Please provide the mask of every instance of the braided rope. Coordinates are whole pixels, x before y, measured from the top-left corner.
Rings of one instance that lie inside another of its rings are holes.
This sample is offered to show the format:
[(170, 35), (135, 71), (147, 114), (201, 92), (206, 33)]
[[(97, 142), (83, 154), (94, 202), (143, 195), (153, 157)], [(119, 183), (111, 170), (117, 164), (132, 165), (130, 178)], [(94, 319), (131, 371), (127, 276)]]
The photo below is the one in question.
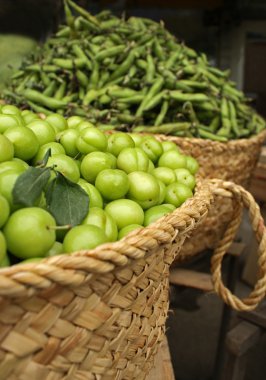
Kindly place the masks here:
[[(121, 240), (114, 243), (108, 243), (100, 246), (92, 250), (87, 250), (76, 252), (70, 255), (61, 255), (44, 259), (39, 263), (32, 263), (16, 265), (6, 268), (0, 270), (0, 297), (26, 297), (34, 295), (37, 291), (43, 290), (51, 287), (55, 284), (67, 287), (74, 288), (88, 283), (95, 274), (104, 274), (125, 266), (136, 260), (156, 254), (156, 250), (163, 246), (166, 247), (170, 245), (174, 242), (180, 249), (186, 239), (203, 219), (207, 216), (213, 197), (209, 184), (205, 181), (198, 184), (197, 189), (194, 196), (173, 212), (162, 218), (150, 226), (133, 231)], [(178, 256), (179, 249), (171, 251), (171, 262)]]
[[(252, 195), (240, 186), (233, 183), (220, 180), (212, 180), (213, 193), (225, 196), (226, 197), (231, 196), (233, 199), (234, 211), (234, 215), (217, 247), (214, 252), (211, 262), (211, 269), (213, 282), (215, 291), (219, 294), (226, 304), (239, 311), (246, 311), (255, 309), (260, 301), (265, 297), (266, 291), (266, 229), (259, 208)], [(257, 254), (258, 256), (258, 260), (259, 270), (257, 283), (247, 298), (241, 299), (231, 293), (231, 292), (223, 283), (221, 276), (221, 271), (222, 261), (232, 241), (240, 223), (241, 211), (243, 206), (248, 209), (249, 217), (259, 245)]]

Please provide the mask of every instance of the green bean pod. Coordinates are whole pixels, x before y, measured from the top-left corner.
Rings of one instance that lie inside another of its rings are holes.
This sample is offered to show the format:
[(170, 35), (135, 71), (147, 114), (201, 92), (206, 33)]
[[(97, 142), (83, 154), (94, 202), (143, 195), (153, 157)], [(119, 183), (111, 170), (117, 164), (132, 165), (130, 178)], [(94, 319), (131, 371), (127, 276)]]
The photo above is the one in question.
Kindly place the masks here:
[(232, 129), (236, 137), (239, 137), (240, 135), (240, 131), (237, 122), (236, 114), (236, 110), (234, 105), (232, 101), (228, 101), (229, 113), (230, 120)]
[(89, 21), (94, 24), (98, 26), (100, 25), (100, 24), (96, 17), (93, 16), (83, 8), (79, 6), (71, 0), (66, 0), (71, 7), (79, 14), (81, 15)]
[(190, 94), (182, 93), (181, 91), (173, 90), (174, 91), (169, 91), (169, 97), (179, 102), (205, 102), (209, 100), (208, 96), (207, 95), (198, 93), (199, 94)]
[(89, 83), (89, 79), (87, 75), (82, 71), (81, 70), (77, 70), (76, 72), (76, 76), (79, 83), (82, 87), (87, 88), (87, 87)]
[(67, 105), (67, 103), (61, 100), (51, 98), (43, 94), (42, 94), (35, 90), (29, 89), (28, 89), (24, 91), (24, 95), (27, 100), (37, 104), (48, 108), (53, 109), (65, 108)]
[(228, 138), (224, 136), (220, 136), (207, 131), (201, 127), (198, 128), (199, 136), (202, 138), (204, 138), (216, 141), (223, 142), (227, 142), (228, 140)]
[(117, 69), (111, 74), (108, 82), (110, 81), (118, 78), (125, 74), (133, 63), (136, 57), (134, 48), (133, 50), (130, 51), (127, 57)]
[(54, 96), (54, 98), (60, 100), (64, 97), (67, 85), (68, 84), (64, 81), (63, 81), (58, 88)]
[(150, 99), (154, 97), (162, 88), (164, 83), (164, 78), (160, 76), (154, 81), (154, 83), (153, 84), (146, 95), (142, 102), (141, 107), (144, 108)]
[(49, 97), (51, 97), (55, 92), (57, 88), (57, 83), (54, 79), (53, 81), (51, 81), (47, 88), (44, 90), (43, 94)]
[(99, 65), (97, 61), (95, 59), (93, 62), (93, 67), (89, 81), (89, 84), (90, 88), (97, 88), (99, 79)]
[(155, 73), (155, 66), (154, 61), (151, 54), (148, 54), (147, 57), (147, 65), (146, 80), (149, 84), (154, 79)]
[(220, 115), (216, 115), (212, 120), (209, 126), (209, 129), (211, 133), (215, 133), (217, 131), (221, 124)]
[(78, 58), (71, 60), (72, 59), (54, 58), (53, 60), (53, 64), (63, 69), (71, 70), (75, 68), (82, 68), (86, 66), (86, 61), (87, 60)]
[(147, 102), (143, 109), (143, 111), (147, 111), (152, 109), (158, 105), (161, 101), (161, 100), (166, 98), (167, 96), (167, 91), (165, 90), (156, 95)]
[(141, 103), (141, 100), (142, 102), (145, 96), (144, 94), (138, 94), (128, 97), (123, 98), (119, 98), (118, 103), (131, 104), (137, 104)]
[(108, 58), (116, 56), (120, 54), (125, 51), (126, 47), (123, 43), (122, 45), (118, 45), (113, 47), (108, 48), (110, 49), (105, 49), (101, 51), (100, 51), (96, 54), (95, 59), (98, 61), (102, 61), (106, 58), (108, 57)]
[(158, 39), (156, 38), (155, 37), (153, 44), (153, 50), (155, 55), (158, 59), (163, 60), (165, 59), (165, 54), (163, 49)]
[(29, 101), (28, 103), (31, 108), (34, 112), (40, 113), (44, 113), (43, 114), (48, 116), (48, 115), (52, 114), (52, 112), (46, 108), (35, 104), (35, 103)]
[(100, 95), (100, 94), (99, 90), (94, 89), (90, 89), (85, 95), (83, 101), (83, 105), (86, 106), (87, 106), (92, 102), (97, 99)]
[(137, 133), (142, 132), (154, 133), (159, 134), (165, 134), (167, 135), (172, 134), (183, 131), (187, 131), (191, 126), (191, 124), (186, 122), (181, 122), (179, 123), (172, 123), (164, 124), (157, 126), (138, 126), (133, 128), (132, 131)]
[(154, 126), (158, 126), (162, 124), (167, 112), (169, 108), (169, 102), (168, 100), (164, 100), (162, 104), (160, 112), (157, 116), (154, 123)]
[(85, 66), (89, 69), (87, 70), (92, 70), (92, 66), (91, 62), (88, 58), (86, 54), (84, 52), (79, 45), (75, 44), (72, 47), (72, 49), (74, 53), (81, 62), (85, 61)]

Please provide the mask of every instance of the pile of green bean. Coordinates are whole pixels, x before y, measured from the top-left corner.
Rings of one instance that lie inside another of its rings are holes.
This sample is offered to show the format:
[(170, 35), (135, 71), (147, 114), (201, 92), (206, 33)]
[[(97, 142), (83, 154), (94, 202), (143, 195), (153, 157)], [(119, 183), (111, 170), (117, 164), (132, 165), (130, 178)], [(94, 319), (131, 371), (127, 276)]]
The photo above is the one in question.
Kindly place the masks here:
[(204, 54), (199, 54), (181, 42), (167, 30), (162, 22), (158, 23), (150, 19), (135, 17), (116, 17), (108, 11), (104, 11), (94, 16), (70, 0), (65, 0), (66, 24), (60, 26), (58, 32), (47, 40), (44, 45), (25, 60), (19, 70), (15, 72), (9, 85), (2, 95), (6, 100), (25, 108), (30, 107), (33, 111), (48, 114), (55, 111), (65, 116), (76, 115), (83, 116), (103, 129), (113, 129), (129, 131), (159, 133), (224, 141), (246, 137), (260, 132), (265, 126), (265, 120), (253, 110), (249, 101), (230, 79), (230, 71), (223, 71), (211, 65)]

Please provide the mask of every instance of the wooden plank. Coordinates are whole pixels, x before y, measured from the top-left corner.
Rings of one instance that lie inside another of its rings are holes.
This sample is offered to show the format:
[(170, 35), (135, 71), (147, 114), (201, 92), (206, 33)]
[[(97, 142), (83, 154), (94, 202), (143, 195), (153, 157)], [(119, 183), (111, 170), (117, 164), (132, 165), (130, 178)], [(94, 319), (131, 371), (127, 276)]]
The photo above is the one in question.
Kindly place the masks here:
[(239, 357), (229, 353), (227, 358), (225, 367), (223, 369), (221, 376), (221, 380), (244, 380), (245, 378), (246, 371), (247, 359), (246, 355), (239, 356)]
[(150, 372), (146, 379), (147, 380), (175, 380), (174, 372), (173, 370), (170, 353), (167, 338), (165, 337), (157, 354), (154, 361), (155, 365)]
[(174, 285), (185, 286), (198, 289), (205, 291), (213, 291), (213, 286), (212, 282), (211, 277), (209, 274), (181, 268), (174, 268), (170, 270), (170, 283)]
[(236, 257), (241, 255), (243, 251), (246, 246), (245, 244), (240, 242), (241, 243), (237, 242), (233, 242), (229, 248), (227, 252), (229, 254), (233, 256), (237, 256)]
[(266, 328), (266, 304), (264, 301), (264, 304), (263, 304), (256, 309), (252, 311), (247, 312), (243, 312), (239, 313), (239, 317), (256, 325), (259, 327)]
[(255, 346), (258, 342), (261, 335), (261, 329), (254, 325), (248, 322), (243, 321), (234, 328), (227, 333), (226, 340), (226, 344), (228, 351), (232, 354), (236, 356), (241, 356), (247, 353), (248, 350)]

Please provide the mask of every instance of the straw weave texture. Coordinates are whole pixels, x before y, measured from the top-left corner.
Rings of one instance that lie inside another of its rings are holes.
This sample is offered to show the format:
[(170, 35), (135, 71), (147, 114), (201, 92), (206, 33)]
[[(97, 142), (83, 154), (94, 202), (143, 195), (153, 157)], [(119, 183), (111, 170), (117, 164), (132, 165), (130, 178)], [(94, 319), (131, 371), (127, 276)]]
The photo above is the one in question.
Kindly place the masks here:
[(93, 250), (48, 258), (39, 263), (23, 264), (0, 270), (0, 380), (82, 380), (93, 379), (101, 380), (144, 379), (153, 365), (153, 358), (164, 335), (168, 308), (168, 287), (169, 267), (174, 259), (181, 261), (186, 258), (180, 250), (185, 240), (206, 216), (213, 200), (212, 192), (208, 183), (201, 183), (198, 187), (194, 197), (185, 202), (181, 207), (150, 226), (132, 232), (120, 241), (100, 246)]

